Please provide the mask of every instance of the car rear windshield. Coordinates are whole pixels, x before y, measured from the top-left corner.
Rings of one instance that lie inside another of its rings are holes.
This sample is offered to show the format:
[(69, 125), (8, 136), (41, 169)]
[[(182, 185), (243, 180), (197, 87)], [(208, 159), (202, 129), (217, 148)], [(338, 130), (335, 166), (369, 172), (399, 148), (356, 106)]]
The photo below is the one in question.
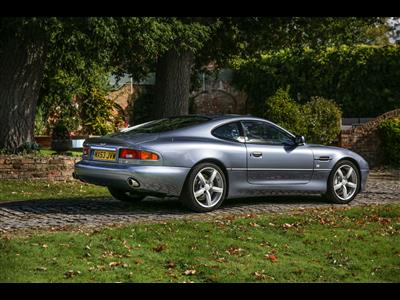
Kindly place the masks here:
[(153, 121), (133, 128), (123, 133), (126, 134), (139, 133), (158, 133), (173, 130), (179, 129), (199, 124), (206, 122), (210, 120), (210, 118), (201, 116), (184, 116), (180, 117), (174, 117), (163, 119)]

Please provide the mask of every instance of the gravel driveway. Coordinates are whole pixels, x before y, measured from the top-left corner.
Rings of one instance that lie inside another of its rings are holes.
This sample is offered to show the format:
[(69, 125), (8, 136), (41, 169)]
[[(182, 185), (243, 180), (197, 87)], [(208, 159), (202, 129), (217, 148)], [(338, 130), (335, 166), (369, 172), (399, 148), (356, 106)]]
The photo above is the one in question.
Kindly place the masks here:
[[(324, 201), (320, 197), (299, 195), (294, 196), (272, 195), (267, 197), (248, 199), (236, 199), (228, 200), (216, 211), (209, 213), (201, 214), (190, 212), (183, 208), (176, 198), (159, 199), (155, 198), (148, 198), (139, 203), (131, 204), (121, 202), (108, 198), (80, 198), (45, 200), (37, 200), (0, 203), (0, 234), (23, 229), (50, 229), (57, 230), (69, 228), (96, 227), (108, 225), (142, 222), (153, 222), (184, 218), (191, 219), (206, 219), (220, 216), (233, 215), (255, 214), (268, 212), (273, 213), (297, 209), (302, 209), (322, 207), (343, 207), (343, 205), (333, 205)], [(348, 206), (372, 204), (400, 203), (400, 178), (380, 177), (369, 177), (366, 191), (358, 196)]]

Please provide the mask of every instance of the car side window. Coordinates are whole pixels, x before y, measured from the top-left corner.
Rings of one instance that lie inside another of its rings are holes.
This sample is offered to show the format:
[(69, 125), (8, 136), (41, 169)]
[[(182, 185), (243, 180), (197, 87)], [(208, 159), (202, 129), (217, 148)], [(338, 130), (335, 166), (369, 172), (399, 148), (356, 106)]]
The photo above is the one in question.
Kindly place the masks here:
[(258, 121), (244, 121), (242, 122), (244, 130), (246, 143), (263, 144), (281, 145), (286, 144), (293, 144), (293, 138), (289, 135), (283, 131), (269, 123)]
[(244, 138), (241, 134), (240, 125), (238, 122), (232, 122), (234, 123), (230, 123), (220, 126), (213, 130), (212, 134), (217, 137), (226, 140), (240, 142), (244, 142)]

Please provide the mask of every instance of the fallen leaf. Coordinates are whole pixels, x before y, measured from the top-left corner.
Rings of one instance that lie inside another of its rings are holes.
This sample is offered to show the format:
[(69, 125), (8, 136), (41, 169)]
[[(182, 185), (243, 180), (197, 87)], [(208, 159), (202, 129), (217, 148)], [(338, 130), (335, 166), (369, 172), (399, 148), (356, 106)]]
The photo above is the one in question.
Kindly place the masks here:
[(135, 264), (139, 265), (137, 264), (142, 264), (145, 262), (141, 259), (137, 259), (135, 260)]
[(254, 222), (250, 222), (249, 225), (253, 227), (258, 227), (261, 225), (258, 225), (258, 224)]
[(167, 264), (167, 268), (170, 269), (172, 269), (176, 267), (176, 265), (173, 261), (169, 261)]
[(127, 266), (128, 268), (128, 264), (127, 263), (119, 262), (110, 262), (109, 265), (111, 267), (116, 267), (121, 266), (126, 268)]
[(265, 258), (269, 260), (274, 263), (275, 262), (278, 260), (277, 256), (272, 254), (268, 254), (264, 256), (266, 257)]
[(286, 224), (283, 224), (283, 228), (287, 229), (293, 227), (293, 225), (288, 223), (284, 223)]
[(189, 269), (185, 271), (184, 274), (185, 275), (195, 275), (196, 274), (196, 270), (192, 269)]
[(72, 278), (77, 275), (80, 275), (81, 273), (80, 271), (68, 270), (68, 271), (64, 273), (64, 276), (67, 278)]
[(244, 250), (238, 247), (232, 246), (228, 248), (225, 252), (229, 254), (230, 255), (236, 255), (240, 253), (240, 252)]
[(264, 270), (260, 271), (256, 271), (252, 274), (256, 277), (256, 280), (261, 280), (266, 279), (266, 275), (264, 274)]
[(159, 245), (153, 248), (153, 251), (157, 252), (161, 252), (165, 250), (167, 248), (165, 244), (160, 244), (162, 245)]
[(47, 268), (45, 267), (37, 267), (36, 270), (39, 271), (47, 271)]

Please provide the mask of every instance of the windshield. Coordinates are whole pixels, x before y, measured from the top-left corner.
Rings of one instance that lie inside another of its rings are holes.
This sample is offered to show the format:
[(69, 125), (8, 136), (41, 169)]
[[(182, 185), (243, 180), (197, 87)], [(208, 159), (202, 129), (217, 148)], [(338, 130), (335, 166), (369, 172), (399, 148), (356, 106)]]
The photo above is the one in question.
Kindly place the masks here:
[(113, 134), (112, 136), (121, 135), (128, 135), (140, 133), (159, 133), (183, 128), (199, 124), (206, 122), (210, 120), (210, 118), (201, 116), (182, 116), (180, 117), (174, 117), (157, 120), (145, 123), (141, 125), (135, 126), (131, 129), (126, 130), (126, 131)]

